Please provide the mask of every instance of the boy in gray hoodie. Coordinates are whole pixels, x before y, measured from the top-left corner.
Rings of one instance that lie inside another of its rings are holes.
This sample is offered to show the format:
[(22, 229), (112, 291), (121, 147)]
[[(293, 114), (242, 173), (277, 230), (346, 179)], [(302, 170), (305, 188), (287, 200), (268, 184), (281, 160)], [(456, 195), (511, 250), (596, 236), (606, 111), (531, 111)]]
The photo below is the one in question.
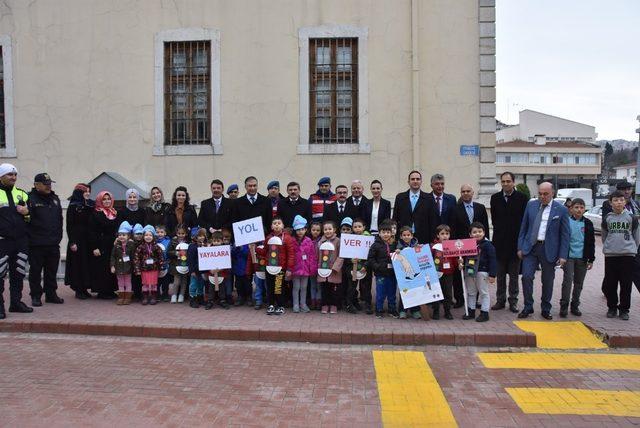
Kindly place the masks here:
[[(605, 258), (605, 273), (603, 290), (606, 296), (608, 309), (607, 318), (615, 318), (619, 314), (620, 319), (629, 320), (629, 313), (632, 284), (632, 274), (634, 259), (640, 244), (640, 237), (638, 233), (638, 222), (629, 211), (625, 209), (626, 200), (622, 191), (615, 191), (608, 197), (612, 207), (612, 212), (608, 213), (604, 219), (602, 231), (603, 251)], [(618, 282), (620, 286), (620, 295), (618, 300)]]

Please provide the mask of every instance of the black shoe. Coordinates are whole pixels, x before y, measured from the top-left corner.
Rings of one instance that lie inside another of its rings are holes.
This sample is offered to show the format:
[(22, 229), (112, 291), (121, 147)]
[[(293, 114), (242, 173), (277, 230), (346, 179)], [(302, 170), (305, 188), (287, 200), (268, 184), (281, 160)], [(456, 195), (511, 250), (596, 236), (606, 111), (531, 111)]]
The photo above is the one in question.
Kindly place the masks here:
[(31, 302), (33, 307), (41, 307), (42, 305), (42, 303), (41, 298), (37, 297), (33, 297)]
[(453, 308), (460, 308), (464, 306), (464, 301), (460, 300), (462, 301), (456, 302), (453, 306)]
[(22, 313), (29, 313), (33, 312), (33, 308), (28, 306), (22, 302), (21, 301), (14, 305), (10, 305), (9, 308), (9, 312)]
[(365, 304), (365, 313), (368, 315), (372, 315), (374, 312), (372, 306), (369, 304)]
[(524, 309), (518, 314), (518, 318), (521, 319), (528, 318), (532, 313), (533, 315), (533, 311), (529, 311)]
[(626, 321), (629, 320), (629, 313), (630, 312), (621, 310), (619, 314), (619, 318)]
[(513, 313), (518, 313), (519, 311), (516, 303), (510, 303), (509, 306), (509, 310)]
[(238, 299), (234, 304), (234, 306), (243, 306), (245, 302), (241, 299)]
[(468, 312), (468, 314), (466, 314), (461, 318), (464, 320), (468, 320), (475, 319), (475, 309), (469, 309)]
[(547, 320), (551, 320), (553, 319), (552, 315), (548, 312), (543, 312), (542, 311), (541, 316)]
[(448, 320), (453, 320), (454, 318), (450, 311), (445, 309), (444, 318)]
[(205, 310), (211, 310), (213, 307), (214, 306), (212, 301), (208, 301), (205, 306)]
[(617, 310), (616, 308), (612, 308), (607, 311), (606, 317), (609, 318), (615, 318), (617, 315)]
[(579, 316), (578, 317), (582, 315), (582, 313), (579, 309), (578, 307), (574, 307), (576, 308), (571, 308), (570, 312), (575, 316)]
[(81, 292), (76, 291), (75, 294), (75, 298), (81, 300), (87, 300), (88, 298), (86, 294)]
[(352, 305), (353, 305), (354, 308), (358, 311), (362, 311), (363, 308), (362, 307), (358, 301), (354, 301)]
[(60, 298), (57, 294), (53, 294), (49, 296), (46, 296), (45, 298), (45, 302), (48, 303), (58, 304), (62, 304), (64, 303), (64, 299)]
[(223, 309), (227, 309), (227, 311), (230, 307), (230, 305), (225, 301), (221, 301), (220, 303), (219, 301), (219, 306), (223, 308)]
[(80, 293), (84, 294), (87, 299), (89, 299), (93, 297), (91, 293), (87, 290), (80, 291), (82, 292)]
[(4, 307), (4, 303), (0, 304), (0, 320), (5, 319), (6, 317), (6, 313)]
[(562, 318), (566, 318), (568, 314), (568, 307), (564, 306), (560, 308), (559, 316)]
[(354, 306), (350, 305), (346, 307), (346, 311), (349, 313), (353, 314), (357, 314), (358, 312), (356, 308)]
[(481, 304), (479, 303), (476, 304), (476, 309), (481, 309)]
[(482, 311), (481, 311), (479, 316), (476, 318), (476, 322), (485, 322), (489, 320), (489, 316), (488, 312)]
[(384, 317), (384, 313), (380, 311), (381, 312), (377, 311), (375, 313), (376, 318), (381, 319)]
[(440, 315), (439, 308), (435, 308), (433, 311), (432, 315), (432, 319), (434, 320), (438, 320), (440, 319)]
[(192, 308), (199, 308), (200, 305), (199, 304), (196, 298), (191, 298), (189, 301), (189, 306)]
[(394, 309), (395, 310), (388, 311), (389, 315), (393, 318), (398, 319), (400, 315), (399, 315), (398, 311)]
[(496, 302), (491, 308), (491, 310), (501, 310), (505, 308), (505, 303), (503, 302)]

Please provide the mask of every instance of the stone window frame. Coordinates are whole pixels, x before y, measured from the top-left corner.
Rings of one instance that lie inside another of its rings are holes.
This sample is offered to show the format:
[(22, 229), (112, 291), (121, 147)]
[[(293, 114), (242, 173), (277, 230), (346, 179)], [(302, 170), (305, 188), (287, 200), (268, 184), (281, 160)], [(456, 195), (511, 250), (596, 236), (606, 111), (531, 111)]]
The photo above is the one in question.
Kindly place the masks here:
[[(155, 114), (153, 155), (158, 156), (189, 155), (219, 155), (224, 153), (221, 142), (221, 96), (220, 79), (221, 73), (220, 50), (220, 31), (216, 29), (200, 28), (183, 28), (159, 31), (155, 36), (155, 61), (154, 65), (155, 77)], [(211, 145), (188, 145), (166, 146), (164, 142), (165, 122), (164, 87), (165, 81), (164, 62), (165, 58), (164, 49), (165, 42), (185, 42), (189, 41), (210, 41), (210, 68), (211, 76), (210, 99)]]
[[(299, 52), (299, 139), (297, 150), (297, 154), (369, 154), (371, 150), (369, 142), (368, 123), (368, 28), (349, 25), (324, 25), (315, 27), (303, 27), (298, 30)], [(318, 38), (358, 38), (358, 144), (309, 144), (309, 123), (310, 119), (309, 108), (309, 93), (310, 89), (309, 78), (309, 40)]]
[(12, 43), (10, 35), (0, 35), (0, 45), (2, 48), (2, 57), (4, 78), (3, 76), (4, 89), (5, 135), (5, 147), (0, 149), (0, 158), (17, 158), (17, 153), (15, 145), (14, 122), (14, 107), (13, 78)]

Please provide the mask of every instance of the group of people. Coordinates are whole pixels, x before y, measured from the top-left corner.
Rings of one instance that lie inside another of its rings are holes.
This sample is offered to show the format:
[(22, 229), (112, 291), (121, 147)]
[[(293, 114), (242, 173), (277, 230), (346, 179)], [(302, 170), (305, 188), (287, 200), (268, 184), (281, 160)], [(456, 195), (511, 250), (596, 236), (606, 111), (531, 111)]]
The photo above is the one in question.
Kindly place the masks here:
[[(472, 185), (462, 185), (459, 198), (445, 192), (445, 176), (435, 173), (430, 180), (431, 192), (422, 191), (423, 177), (418, 170), (408, 174), (409, 189), (396, 195), (394, 203), (382, 197), (383, 185), (378, 179), (370, 182), (371, 199), (364, 196), (364, 184), (359, 180), (333, 188), (329, 177), (320, 178), (317, 191), (305, 199), (297, 182), (289, 182), (282, 196), (278, 180), (267, 184), (267, 196), (258, 193), (258, 180), (252, 176), (244, 179), (245, 195), (239, 196), (239, 186), (231, 184), (225, 193), (223, 181), (214, 178), (210, 185), (212, 197), (201, 202), (199, 212), (191, 203), (187, 188), (178, 186), (167, 203), (160, 187), (151, 188), (150, 201), (142, 208), (137, 190), (126, 190), (124, 206), (116, 210), (114, 195), (101, 190), (93, 201), (89, 184), (77, 184), (70, 198), (66, 219), (68, 239), (65, 280), (79, 298), (117, 299), (118, 306), (136, 301), (153, 306), (159, 302), (184, 303), (187, 299), (192, 309), (251, 305), (272, 315), (282, 315), (287, 305), (297, 312), (336, 313), (340, 308), (351, 313), (364, 312), (382, 317), (385, 311), (395, 318), (420, 318), (420, 308), (405, 308), (399, 300), (392, 259), (402, 248), (464, 238), (475, 238), (480, 255), (458, 260), (433, 251), (445, 300), (432, 304), (432, 318), (439, 319), (442, 305), (445, 319), (453, 319), (451, 309), (468, 304), (463, 319), (489, 320), (489, 310), (509, 309), (523, 319), (533, 314), (533, 282), (538, 267), (542, 274), (541, 316), (551, 320), (551, 302), (556, 265), (564, 268), (560, 316), (580, 315), (580, 294), (586, 273), (596, 259), (593, 226), (583, 215), (585, 202), (574, 198), (569, 209), (554, 200), (552, 183), (540, 183), (537, 200), (530, 200), (515, 188), (515, 176), (507, 171), (499, 178), (502, 189), (491, 197), (492, 240), (486, 206), (475, 201)], [(47, 173), (36, 174), (32, 191), (28, 193), (16, 187), (17, 169), (11, 164), (0, 164), (0, 275), (10, 277), (10, 312), (33, 312), (22, 300), (22, 284), (28, 260), (31, 306), (41, 306), (43, 294), (46, 303), (61, 304), (56, 281), (63, 227), (62, 207)], [(603, 234), (605, 265), (603, 288), (609, 308), (606, 316), (628, 319), (632, 279), (638, 276), (638, 208), (623, 183), (603, 209)], [(376, 235), (366, 260), (343, 259), (339, 256), (340, 233)], [(231, 245), (232, 269), (201, 271), (198, 262), (198, 247)], [(263, 243), (234, 246), (233, 223), (261, 216), (267, 235)], [(520, 273), (522, 277), (523, 310), (518, 309)], [(491, 307), (490, 286), (496, 284), (495, 303)], [(5, 318), (4, 301), (0, 301), (0, 319)], [(279, 272), (265, 268), (270, 265), (280, 266)], [(273, 251), (270, 242), (278, 244), (278, 251)], [(376, 297), (372, 298), (374, 280)]]

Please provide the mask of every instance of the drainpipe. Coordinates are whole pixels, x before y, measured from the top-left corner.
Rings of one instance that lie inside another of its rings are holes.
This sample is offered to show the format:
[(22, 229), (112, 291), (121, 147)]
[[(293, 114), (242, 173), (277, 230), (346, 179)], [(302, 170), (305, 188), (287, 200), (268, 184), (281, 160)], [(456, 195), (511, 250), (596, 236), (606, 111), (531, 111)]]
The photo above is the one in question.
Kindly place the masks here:
[(420, 89), (419, 82), (419, 74), (420, 70), (419, 65), (418, 47), (419, 29), (419, 21), (418, 0), (411, 0), (411, 30), (412, 52), (412, 147), (413, 169), (420, 171), (421, 167), (420, 126), (420, 102), (419, 93)]

